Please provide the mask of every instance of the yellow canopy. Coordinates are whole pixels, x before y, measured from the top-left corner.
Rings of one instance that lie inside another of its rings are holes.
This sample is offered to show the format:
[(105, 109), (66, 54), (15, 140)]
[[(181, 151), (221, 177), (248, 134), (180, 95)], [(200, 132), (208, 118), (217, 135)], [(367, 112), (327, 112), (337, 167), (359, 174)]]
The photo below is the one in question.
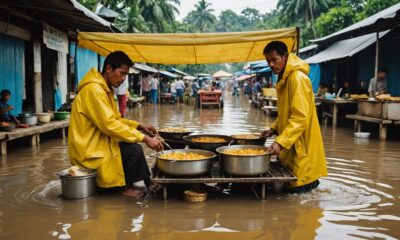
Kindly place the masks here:
[(80, 46), (91, 50), (105, 56), (114, 51), (120, 50), (128, 54), (133, 61), (138, 62), (166, 64), (197, 64), (216, 63), (245, 62), (265, 59), (262, 52), (264, 48), (270, 41), (279, 40), (285, 43), (290, 51), (295, 52), (297, 49), (297, 42), (298, 34), (295, 27), (283, 29), (262, 31), (248, 32), (218, 33), (152, 34), (109, 33), (87, 32), (80, 32), (78, 38)]
[(232, 74), (227, 72), (223, 70), (220, 70), (212, 75), (214, 76), (212, 77), (217, 78), (230, 77), (234, 76)]

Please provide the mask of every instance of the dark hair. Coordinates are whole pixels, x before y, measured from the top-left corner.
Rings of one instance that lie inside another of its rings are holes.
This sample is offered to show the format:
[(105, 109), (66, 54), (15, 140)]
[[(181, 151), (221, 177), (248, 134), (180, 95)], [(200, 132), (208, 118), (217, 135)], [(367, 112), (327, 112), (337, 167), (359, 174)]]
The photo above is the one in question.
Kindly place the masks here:
[(103, 71), (103, 74), (106, 70), (106, 66), (111, 65), (111, 67), (114, 71), (117, 68), (121, 67), (123, 65), (128, 65), (126, 66), (131, 67), (133, 66), (133, 62), (132, 61), (124, 52), (120, 51), (117, 51), (110, 53), (106, 58), (104, 62), (102, 73)]
[(380, 69), (379, 67), (379, 72), (384, 72), (387, 76), (389, 74), (389, 70), (385, 67), (381, 67)]
[(0, 93), (0, 96), (3, 97), (6, 95), (11, 95), (11, 91), (7, 89), (3, 89)]
[(288, 49), (285, 43), (284, 43), (280, 41), (273, 41), (269, 43), (268, 43), (264, 49), (263, 52), (263, 54), (271, 53), (271, 52), (275, 51), (281, 56), (282, 56), (287, 53), (288, 53)]

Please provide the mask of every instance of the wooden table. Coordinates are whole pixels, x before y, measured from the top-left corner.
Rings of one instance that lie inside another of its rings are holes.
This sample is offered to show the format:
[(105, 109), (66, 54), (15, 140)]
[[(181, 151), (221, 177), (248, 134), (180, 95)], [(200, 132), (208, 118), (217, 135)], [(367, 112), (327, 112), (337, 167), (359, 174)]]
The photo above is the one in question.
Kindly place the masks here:
[(332, 126), (334, 129), (337, 125), (338, 111), (339, 105), (346, 105), (353, 104), (357, 104), (357, 101), (353, 100), (343, 99), (331, 99), (321, 98), (319, 99), (322, 104), (327, 104), (331, 106), (330, 108), (330, 112), (324, 111), (324, 108), (323, 111), (323, 118), (326, 125), (327, 121), (327, 117), (332, 117)]
[(163, 197), (166, 201), (168, 197), (167, 189), (167, 185), (172, 184), (189, 184), (212, 183), (234, 183), (261, 184), (261, 191), (259, 195), (255, 192), (257, 197), (262, 200), (266, 200), (266, 184), (274, 182), (292, 182), (297, 180), (296, 176), (289, 170), (285, 167), (278, 161), (271, 162), (270, 168), (268, 172), (259, 176), (233, 176), (227, 173), (223, 173), (220, 169), (219, 161), (215, 161), (211, 173), (200, 176), (168, 176), (157, 170), (157, 167), (153, 168), (152, 175), (152, 182), (161, 184), (163, 188)]
[(222, 91), (218, 90), (212, 91), (208, 91), (200, 90), (198, 92), (200, 100), (200, 107), (202, 108), (203, 105), (218, 105), (219, 108), (221, 108), (221, 99)]

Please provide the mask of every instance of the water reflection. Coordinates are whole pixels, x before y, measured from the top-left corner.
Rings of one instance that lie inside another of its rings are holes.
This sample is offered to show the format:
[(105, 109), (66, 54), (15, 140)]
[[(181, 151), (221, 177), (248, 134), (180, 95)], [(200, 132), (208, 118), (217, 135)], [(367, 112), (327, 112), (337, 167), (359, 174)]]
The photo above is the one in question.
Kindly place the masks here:
[[(146, 202), (139, 202), (116, 195), (98, 195), (92, 198), (76, 201), (67, 201), (60, 198), (60, 183), (54, 173), (69, 166), (66, 143), (61, 140), (44, 141), (40, 148), (21, 148), (9, 151), (9, 155), (0, 162), (0, 239), (187, 239), (364, 239), (368, 238), (385, 239), (393, 239), (400, 238), (399, 224), (400, 220), (400, 174), (400, 163), (399, 142), (380, 142), (374, 138), (362, 141), (353, 138), (353, 133), (350, 129), (322, 127), (329, 173), (328, 177), (322, 179), (320, 187), (312, 192), (304, 195), (291, 195), (269, 194), (267, 202), (261, 202), (256, 199), (250, 190), (228, 194), (210, 195), (208, 201), (202, 204), (190, 204), (183, 201), (179, 192), (167, 202), (163, 202), (160, 197), (155, 197)], [(193, 106), (179, 105), (148, 106), (135, 109), (129, 113), (129, 117), (145, 123), (150, 122), (160, 127), (171, 126), (182, 126), (200, 132), (232, 134), (250, 132), (257, 132), (271, 123), (272, 119), (267, 117), (258, 109), (250, 108), (246, 99), (237, 98), (234, 102), (227, 98), (224, 109), (210, 109), (194, 110)]]

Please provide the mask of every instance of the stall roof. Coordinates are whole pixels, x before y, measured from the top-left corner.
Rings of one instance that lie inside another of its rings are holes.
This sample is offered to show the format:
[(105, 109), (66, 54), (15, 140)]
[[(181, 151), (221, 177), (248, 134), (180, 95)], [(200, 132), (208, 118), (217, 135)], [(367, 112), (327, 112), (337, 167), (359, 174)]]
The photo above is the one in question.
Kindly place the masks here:
[(186, 73), (175, 68), (170, 68), (170, 71), (177, 73), (179, 75), (186, 76), (190, 75)]
[(144, 64), (136, 63), (133, 66), (133, 68), (139, 69), (139, 70), (148, 72), (157, 73), (159, 70), (150, 66)]
[(265, 67), (258, 70), (255, 70), (254, 73), (262, 73), (271, 72), (271, 68), (269, 67)]
[[(366, 35), (355, 38), (340, 41), (333, 44), (324, 50), (313, 56), (305, 60), (306, 62), (311, 64), (316, 63), (326, 62), (328, 61), (350, 57), (371, 45), (376, 41), (375, 33), (371, 33)], [(390, 31), (380, 32), (380, 37), (382, 37)]]
[(115, 33), (104, 33), (80, 32), (78, 37), (80, 46), (87, 48), (104, 56), (116, 50), (121, 50), (125, 52), (136, 62), (142, 62), (164, 64), (201, 64), (214, 63), (245, 62), (259, 60), (263, 59), (263, 49), (270, 41), (279, 40), (285, 42), (289, 49), (294, 53), (297, 49), (297, 38), (298, 32), (296, 28), (286, 28), (286, 29), (246, 32), (210, 33), (153, 34)]
[(115, 27), (109, 22), (98, 16), (75, 0), (45, 0), (47, 1), (39, 0), (15, 0), (11, 1), (5, 1), (4, 5), (12, 11), (14, 9), (36, 19), (44, 21), (61, 30), (67, 31), (68, 30), (92, 31), (121, 32), (120, 30)]
[(230, 73), (223, 70), (219, 70), (219, 71), (213, 74), (212, 77), (217, 78), (231, 77), (234, 76)]
[(303, 53), (306, 52), (311, 51), (317, 48), (319, 46), (316, 44), (311, 44), (311, 45), (304, 47), (300, 49), (299, 48), (299, 53)]
[(400, 3), (398, 3), (365, 19), (347, 27), (341, 30), (327, 36), (317, 39), (310, 41), (316, 43), (326, 45), (333, 42), (340, 40), (363, 35), (371, 33), (376, 32), (378, 27), (380, 31), (388, 30), (400, 25)]
[(268, 65), (267, 60), (266, 62), (265, 60), (257, 64), (250, 66), (252, 68), (264, 68), (268, 67)]
[(177, 78), (178, 76), (170, 72), (163, 70), (158, 71), (160, 72), (160, 74), (164, 75), (171, 78)]

